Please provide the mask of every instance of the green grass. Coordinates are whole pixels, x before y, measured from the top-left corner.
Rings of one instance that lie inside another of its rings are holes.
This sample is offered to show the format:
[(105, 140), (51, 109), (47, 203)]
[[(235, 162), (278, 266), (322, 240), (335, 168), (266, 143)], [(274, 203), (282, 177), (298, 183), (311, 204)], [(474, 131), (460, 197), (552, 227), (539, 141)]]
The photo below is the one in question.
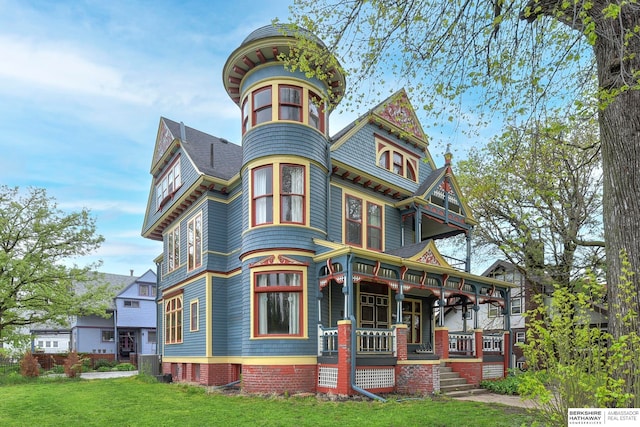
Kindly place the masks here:
[(490, 427), (531, 425), (535, 420), (531, 414), (522, 409), (439, 398), (433, 400), (411, 399), (383, 403), (375, 401), (348, 401), (336, 402), (321, 400), (314, 397), (262, 397), (239, 395), (207, 394), (203, 388), (153, 382), (144, 377), (131, 377), (122, 379), (55, 381), (39, 380), (0, 387), (0, 426), (54, 425), (93, 426), (330, 426), (484, 426)]

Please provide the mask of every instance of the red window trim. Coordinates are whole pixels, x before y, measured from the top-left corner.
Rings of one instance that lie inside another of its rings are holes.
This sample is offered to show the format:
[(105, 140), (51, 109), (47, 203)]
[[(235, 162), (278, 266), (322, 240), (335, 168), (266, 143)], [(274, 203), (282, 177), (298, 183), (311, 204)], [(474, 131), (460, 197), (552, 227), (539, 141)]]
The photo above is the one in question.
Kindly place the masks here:
[[(273, 181), (273, 164), (267, 164), (252, 169), (251, 174), (252, 174), (251, 187), (251, 222), (253, 227), (258, 226), (270, 224), (274, 224), (273, 205), (274, 190)], [(264, 168), (271, 168), (271, 193), (264, 194), (257, 197), (254, 194), (254, 188), (255, 172)], [(265, 198), (267, 197), (271, 197), (272, 201), (271, 221), (262, 222), (257, 225), (255, 215), (256, 211), (255, 206), (255, 201), (260, 198)]]
[[(363, 228), (365, 223), (364, 216), (366, 213), (364, 210), (364, 204), (363, 199), (352, 195), (346, 194), (345, 197), (345, 242), (346, 244), (358, 247), (363, 247), (367, 244), (363, 240)], [(359, 222), (360, 226), (360, 244), (353, 242), (349, 241), (349, 237), (348, 222), (358, 223), (358, 221), (349, 219), (348, 210), (348, 204), (346, 200), (350, 198), (355, 199), (360, 201), (361, 217)]]
[[(306, 224), (306, 168), (304, 165), (284, 163), (280, 165), (280, 173), (279, 177), (280, 181), (280, 224)], [(296, 193), (283, 193), (282, 189), (283, 185), (282, 178), (283, 180), (283, 169), (287, 166), (294, 167), (298, 167), (302, 168), (303, 178), (303, 193), (300, 194)], [(282, 205), (282, 200), (284, 196), (302, 196), (302, 218), (301, 222), (289, 221), (284, 221), (282, 216), (283, 212)]]
[[(366, 227), (366, 245), (367, 249), (379, 252), (383, 251), (383, 219), (384, 221), (383, 214), (383, 206), (379, 204), (367, 201), (366, 206), (367, 207), (366, 212), (367, 216)], [(380, 214), (380, 220), (381, 226), (374, 226), (369, 223), (369, 206), (372, 205), (378, 206)], [(369, 246), (369, 233), (370, 229), (376, 229), (380, 230), (380, 248), (374, 248)]]
[[(286, 84), (279, 84), (278, 87), (278, 120), (282, 120), (302, 122), (303, 120), (303, 96), (304, 92), (302, 87)], [(283, 102), (281, 98), (280, 88), (296, 89), (299, 93), (300, 104), (289, 102)], [(293, 107), (298, 109), (299, 113), (299, 120), (287, 119), (282, 119), (281, 108), (284, 107)]]
[[(269, 270), (265, 271), (253, 272), (253, 286), (254, 294), (281, 292), (295, 292), (300, 294), (299, 301), (299, 326), (299, 334), (259, 334), (260, 323), (259, 301), (257, 297), (254, 298), (254, 337), (271, 337), (275, 338), (284, 337), (301, 337), (305, 335), (303, 330), (304, 324), (303, 318), (304, 314), (303, 300), (304, 296), (303, 270)], [(300, 286), (270, 286), (258, 287), (258, 276), (265, 274), (281, 274), (296, 274), (300, 276)]]
[[(251, 123), (253, 127), (260, 123), (256, 123), (256, 113), (265, 109), (269, 108), (273, 109), (273, 97), (272, 86), (268, 85), (255, 90), (251, 94), (252, 99), (251, 112)], [(256, 107), (255, 99), (256, 95), (263, 91), (269, 90), (271, 94), (271, 98), (269, 103)], [(265, 122), (272, 121), (272, 117), (271, 119)]]

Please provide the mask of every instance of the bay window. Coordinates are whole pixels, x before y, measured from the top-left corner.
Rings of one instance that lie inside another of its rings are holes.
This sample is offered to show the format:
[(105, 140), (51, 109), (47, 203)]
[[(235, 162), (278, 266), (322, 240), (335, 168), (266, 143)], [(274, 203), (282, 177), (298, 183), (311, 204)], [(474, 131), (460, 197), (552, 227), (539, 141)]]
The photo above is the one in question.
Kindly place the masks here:
[(303, 289), (301, 272), (265, 272), (255, 273), (254, 280), (255, 302), (255, 317), (257, 335), (261, 336), (270, 335), (292, 335), (297, 336), (301, 335), (302, 309), (302, 295)]

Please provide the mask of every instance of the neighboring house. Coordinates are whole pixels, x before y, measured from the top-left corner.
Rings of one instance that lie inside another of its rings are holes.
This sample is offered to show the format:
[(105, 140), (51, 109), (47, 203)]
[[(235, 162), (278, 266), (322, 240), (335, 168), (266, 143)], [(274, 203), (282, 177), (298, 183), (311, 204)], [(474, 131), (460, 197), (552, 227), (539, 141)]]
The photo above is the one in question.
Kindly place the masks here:
[[(526, 305), (533, 300), (526, 286), (525, 278), (514, 265), (506, 261), (498, 260), (483, 272), (482, 276), (494, 278), (514, 285), (510, 292), (509, 316), (505, 315), (503, 307), (497, 304), (487, 304), (477, 311), (473, 310), (471, 306), (463, 306), (458, 299), (453, 298), (448, 301), (445, 318), (445, 325), (452, 331), (467, 331), (476, 320), (478, 327), (488, 332), (492, 331), (498, 333), (506, 329), (510, 329), (512, 355), (510, 367), (524, 368), (524, 359), (522, 355), (522, 350), (515, 344), (526, 341), (526, 327), (524, 313), (530, 306)], [(463, 312), (462, 316), (457, 314)]]
[[(470, 273), (470, 240), (475, 221), (461, 193), (451, 167), (451, 153), (446, 153), (444, 166), (437, 168), (428, 150), (428, 142), (405, 91), (399, 91), (330, 138), (328, 113), (336, 106), (321, 99), (340, 100), (346, 79), (338, 70), (325, 70), (331, 78), (327, 84), (298, 72), (289, 72), (278, 58), (294, 41), (279, 28), (267, 26), (252, 32), (230, 56), (223, 69), (223, 81), (228, 94), (240, 108), (239, 123), (242, 129), (242, 147), (161, 117), (151, 167), (152, 180), (142, 236), (163, 242), (158, 295), (158, 352), (162, 357), (162, 371), (177, 380), (218, 386), (240, 380), (247, 392), (322, 392), (340, 394), (380, 392), (429, 393), (445, 389), (442, 363), (472, 384), (504, 375), (509, 364), (508, 331), (487, 338), (496, 344), (489, 353), (483, 351), (485, 338), (476, 321), (467, 331), (451, 335), (444, 325), (444, 311), (437, 310), (451, 298), (462, 298), (476, 310), (486, 310), (488, 303), (503, 307), (509, 302), (510, 283)], [(440, 255), (435, 241), (461, 234), (467, 237), (467, 248), (458, 261)], [(324, 47), (313, 35), (307, 37)]]
[(68, 352), (70, 349), (71, 337), (71, 332), (69, 328), (60, 328), (52, 324), (50, 327), (40, 326), (34, 326), (30, 331), (32, 339), (32, 352), (39, 352), (51, 354), (64, 353)]
[(111, 274), (103, 274), (102, 280), (110, 284), (115, 294), (111, 307), (107, 311), (107, 317), (93, 315), (83, 316), (74, 316), (71, 323), (71, 350), (91, 354), (103, 354), (106, 358), (121, 361), (129, 361), (132, 353), (136, 354), (155, 353), (156, 313), (156, 275), (151, 269), (139, 277)]

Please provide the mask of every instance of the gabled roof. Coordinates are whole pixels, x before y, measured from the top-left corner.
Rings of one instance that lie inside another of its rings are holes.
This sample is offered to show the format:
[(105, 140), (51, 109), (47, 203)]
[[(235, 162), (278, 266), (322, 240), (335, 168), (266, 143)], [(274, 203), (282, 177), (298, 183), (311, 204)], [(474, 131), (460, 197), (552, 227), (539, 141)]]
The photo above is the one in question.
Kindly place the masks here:
[(435, 164), (428, 150), (428, 141), (426, 136), (411, 104), (405, 90), (401, 89), (353, 121), (333, 136), (331, 140), (332, 144), (331, 151), (335, 150), (344, 142), (350, 138), (347, 138), (368, 123), (374, 123), (384, 129), (404, 140), (409, 144), (424, 151), (427, 163), (435, 170)]
[(137, 284), (148, 284), (155, 285), (157, 282), (156, 278), (156, 274), (150, 269), (141, 276), (136, 278), (132, 277), (130, 278), (135, 279), (129, 282), (126, 286), (122, 287), (119, 291), (115, 296), (115, 298), (119, 298), (123, 294), (129, 289)]
[(425, 240), (418, 243), (397, 248), (393, 250), (387, 251), (385, 253), (403, 258), (412, 261), (421, 262), (427, 264), (436, 265), (444, 267), (453, 268), (445, 260), (439, 252), (434, 243), (430, 238), (429, 240)]
[(186, 152), (198, 171), (202, 174), (221, 179), (228, 180), (239, 173), (242, 163), (242, 147), (236, 144), (231, 143), (226, 139), (213, 136), (169, 119), (162, 117), (160, 127), (164, 124), (173, 137), (173, 141), (177, 139), (181, 146)]
[(492, 273), (499, 269), (509, 272), (513, 271), (517, 269), (516, 265), (504, 260), (497, 260), (480, 275), (487, 277), (490, 277)]
[(462, 211), (460, 215), (464, 217), (466, 222), (472, 224), (477, 224), (471, 210), (467, 204), (450, 164), (448, 160), (446, 165), (433, 171), (421, 184), (411, 197), (402, 201), (398, 204), (406, 204), (413, 202), (426, 203), (429, 199), (432, 193), (438, 189), (453, 194), (456, 198)]

